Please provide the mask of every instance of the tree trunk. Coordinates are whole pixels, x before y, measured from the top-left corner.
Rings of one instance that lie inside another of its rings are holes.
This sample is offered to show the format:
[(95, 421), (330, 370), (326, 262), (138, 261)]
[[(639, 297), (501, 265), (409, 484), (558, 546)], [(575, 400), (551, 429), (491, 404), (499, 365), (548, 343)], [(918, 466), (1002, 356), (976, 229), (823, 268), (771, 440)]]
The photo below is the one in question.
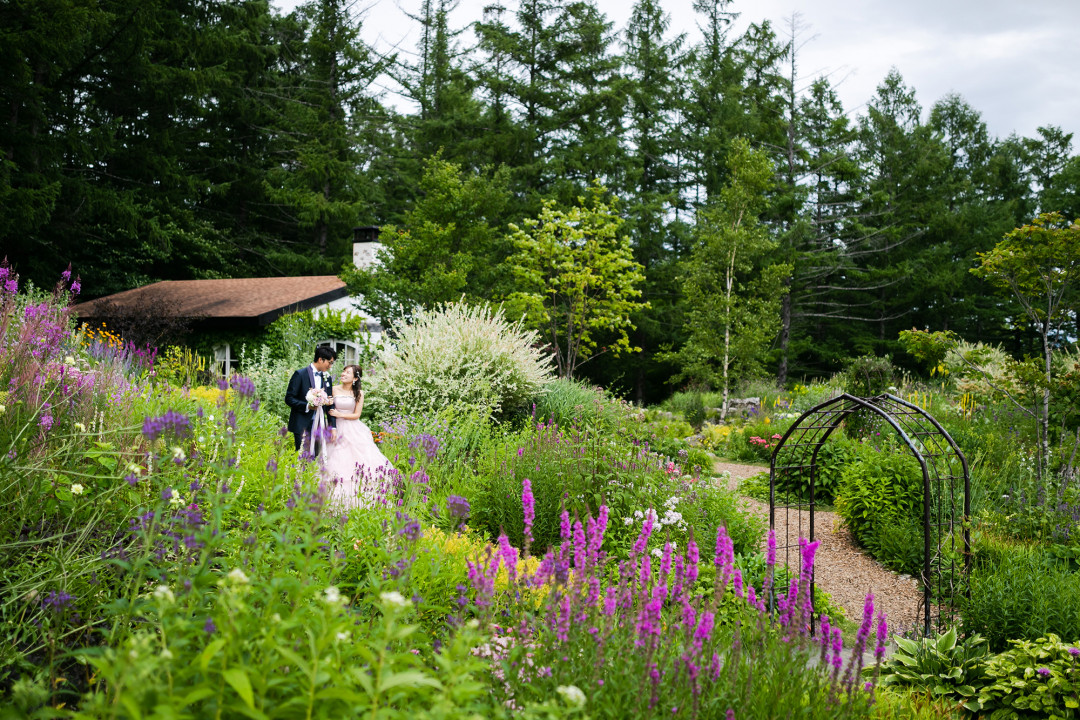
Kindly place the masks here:
[(790, 338), (791, 318), (791, 295), (789, 291), (782, 297), (781, 312), (781, 327), (779, 339), (780, 351), (780, 356), (777, 374), (777, 381), (778, 387), (782, 388), (786, 386), (788, 371), (788, 354)]

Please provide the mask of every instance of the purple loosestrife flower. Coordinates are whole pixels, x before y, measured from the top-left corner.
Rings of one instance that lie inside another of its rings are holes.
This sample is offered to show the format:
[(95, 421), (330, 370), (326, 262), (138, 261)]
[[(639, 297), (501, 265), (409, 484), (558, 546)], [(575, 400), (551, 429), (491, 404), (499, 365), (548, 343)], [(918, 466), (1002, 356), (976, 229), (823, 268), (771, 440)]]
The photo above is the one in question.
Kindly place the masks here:
[(501, 533), (497, 540), (503, 564), (507, 567), (509, 583), (511, 587), (516, 583), (517, 573), (518, 552), (516, 548), (512, 547), (505, 533)]
[(533, 539), (532, 532), (532, 525), (535, 519), (535, 500), (532, 491), (531, 482), (527, 477), (523, 481), (523, 490), (522, 499), (524, 518), (524, 537), (527, 549), (528, 545), (532, 543)]
[(768, 534), (766, 560), (766, 573), (763, 585), (763, 595), (768, 596), (773, 584), (776, 561), (776, 538), (774, 529), (770, 529)]
[(733, 543), (728, 535), (724, 526), (720, 526), (717, 531), (717, 536), (714, 554), (714, 564), (718, 572), (721, 576), (721, 581), (717, 586), (717, 591), (718, 595), (723, 595), (731, 573), (734, 559)]
[(642, 530), (631, 551), (632, 555), (644, 555), (653, 529), (653, 523), (655, 514), (650, 508), (646, 513), (643, 521)]
[(563, 509), (560, 516), (560, 538), (564, 541), (571, 539), (571, 524), (568, 511)]
[(609, 586), (605, 592), (602, 615), (606, 617), (610, 617), (614, 616), (617, 605), (617, 588), (613, 586)]
[(879, 612), (877, 619), (877, 629), (875, 653), (875, 659), (879, 664), (884, 657), (888, 638), (888, 628), (885, 612)]
[(558, 622), (556, 630), (557, 637), (560, 642), (566, 642), (568, 639), (571, 615), (571, 599), (568, 593), (561, 598)]
[(729, 708), (726, 713), (725, 720), (735, 720), (735, 713), (733, 709)]
[(828, 661), (828, 653), (831, 627), (828, 615), (822, 615), (820, 621), (820, 632), (819, 641), (821, 648), (819, 665), (825, 666)]
[(580, 570), (584, 570), (587, 560), (587, 547), (585, 533), (582, 524), (580, 520), (575, 520), (572, 533), (573, 539), (574, 567)]
[(700, 654), (703, 644), (709, 640), (714, 624), (714, 613), (704, 610), (694, 632), (694, 642), (695, 654)]

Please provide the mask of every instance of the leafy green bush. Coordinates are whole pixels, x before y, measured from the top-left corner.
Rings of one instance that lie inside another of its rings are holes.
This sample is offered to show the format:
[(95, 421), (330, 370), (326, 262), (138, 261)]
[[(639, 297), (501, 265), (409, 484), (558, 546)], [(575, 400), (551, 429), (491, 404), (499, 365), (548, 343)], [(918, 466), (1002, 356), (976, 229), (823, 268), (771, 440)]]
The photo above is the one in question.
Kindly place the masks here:
[(896, 371), (889, 355), (883, 356), (865, 355), (848, 360), (843, 371), (843, 380), (845, 391), (858, 397), (870, 397), (884, 392), (891, 386), (895, 385)]
[(1080, 573), (1070, 571), (1068, 563), (1052, 558), (1042, 548), (1015, 546), (996, 554), (991, 562), (986, 554), (973, 568), (970, 579), (970, 597), (961, 602), (963, 628), (966, 633), (979, 633), (987, 637), (992, 650), (1004, 649), (1008, 641), (1016, 639), (1031, 640), (1053, 633), (1065, 637), (1080, 637)]
[(580, 380), (570, 380), (558, 378), (545, 385), (543, 392), (535, 399), (535, 419), (539, 421), (552, 422), (565, 427), (574, 425), (580, 428), (613, 431), (625, 422), (632, 409), (625, 403), (614, 398), (603, 389)]
[(898, 572), (918, 576), (924, 565), (924, 531), (921, 519), (911, 518), (899, 518), (892, 522), (884, 522), (874, 523), (865, 537), (865, 547), (872, 555), (887, 567)]
[[(814, 488), (815, 502), (827, 503), (834, 500), (844, 472), (849, 464), (855, 461), (858, 453), (855, 444), (840, 433), (835, 433), (818, 449)], [(777, 490), (783, 494), (803, 498), (809, 498), (810, 482), (810, 470), (777, 471)], [(777, 465), (783, 465), (788, 454), (783, 449)]]
[(923, 485), (921, 467), (912, 455), (899, 452), (878, 452), (867, 446), (859, 449), (859, 457), (843, 471), (835, 502), (836, 510), (851, 529), (858, 543), (866, 547), (875, 527), (917, 516), (922, 506)]
[(468, 306), (462, 303), (448, 303), (436, 309), (417, 311), (411, 323), (398, 325), (393, 344), (382, 351), (366, 387), (372, 411), (378, 414), (424, 414), (450, 407), (491, 413), (498, 418), (525, 412), (551, 379), (551, 359), (539, 349), (536, 333), (525, 330), (520, 322), (507, 322), (501, 309), (493, 311), (487, 306)]
[(985, 639), (976, 634), (959, 641), (956, 628), (950, 628), (947, 632), (934, 638), (912, 640), (896, 636), (897, 649), (881, 665), (879, 675), (882, 686), (899, 685), (930, 693), (935, 696), (957, 695), (964, 698), (973, 698), (981, 685), (984, 675), (983, 667), (988, 657), (988, 647)]
[(988, 682), (978, 691), (978, 697), (963, 704), (967, 709), (988, 718), (1043, 718), (1060, 719), (1077, 717), (1080, 705), (1080, 642), (1066, 644), (1055, 634), (1050, 633), (1033, 641), (1023, 640), (1010, 640), (1012, 648), (989, 659), (985, 664), (984, 671)]

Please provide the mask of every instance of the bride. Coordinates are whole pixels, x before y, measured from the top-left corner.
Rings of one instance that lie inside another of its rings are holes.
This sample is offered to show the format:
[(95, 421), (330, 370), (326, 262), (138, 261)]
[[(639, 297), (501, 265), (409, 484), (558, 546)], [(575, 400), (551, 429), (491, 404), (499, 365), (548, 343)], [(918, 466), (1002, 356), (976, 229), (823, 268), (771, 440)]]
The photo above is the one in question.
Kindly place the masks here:
[(356, 365), (346, 365), (339, 378), (340, 384), (332, 388), (334, 407), (328, 413), (336, 419), (336, 429), (329, 445), (326, 460), (322, 470), (323, 478), (331, 483), (330, 506), (345, 509), (372, 505), (379, 495), (380, 486), (388, 482), (390, 474), (396, 470), (375, 444), (371, 431), (360, 418), (363, 407), (364, 394), (361, 388), (362, 369)]

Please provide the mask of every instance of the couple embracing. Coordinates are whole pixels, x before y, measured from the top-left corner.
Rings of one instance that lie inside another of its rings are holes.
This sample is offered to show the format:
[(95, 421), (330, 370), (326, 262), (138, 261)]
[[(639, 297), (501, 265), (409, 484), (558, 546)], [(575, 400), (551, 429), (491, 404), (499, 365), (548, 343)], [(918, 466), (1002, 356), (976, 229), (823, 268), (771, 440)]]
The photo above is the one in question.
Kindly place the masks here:
[(295, 449), (320, 458), (322, 478), (330, 483), (330, 501), (333, 506), (345, 508), (370, 504), (381, 480), (394, 469), (375, 444), (371, 431), (360, 419), (364, 396), (361, 385), (362, 369), (357, 365), (346, 365), (338, 377), (339, 384), (335, 385), (331, 378), (331, 371), (337, 353), (329, 347), (317, 347), (312, 364), (293, 373), (284, 399), (290, 410), (288, 428), (294, 435)]

